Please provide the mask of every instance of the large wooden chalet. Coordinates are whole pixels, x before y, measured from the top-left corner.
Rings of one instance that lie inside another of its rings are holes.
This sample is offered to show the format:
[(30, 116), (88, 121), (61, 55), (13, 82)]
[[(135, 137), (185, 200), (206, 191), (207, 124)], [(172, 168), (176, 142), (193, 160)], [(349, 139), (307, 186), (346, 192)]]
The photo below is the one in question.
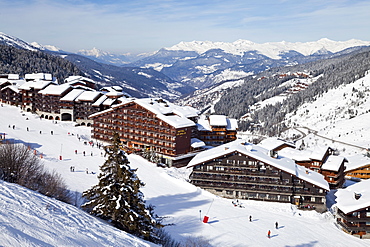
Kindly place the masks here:
[(329, 189), (329, 185), (322, 175), (318, 173), (296, 164), (293, 160), (273, 154), (268, 150), (259, 146), (251, 144), (241, 140), (237, 140), (202, 152), (196, 155), (189, 163), (187, 167), (193, 169), (190, 177), (191, 183), (218, 195), (228, 198), (232, 198), (249, 199), (292, 203), (298, 205), (310, 205), (314, 206), (319, 210), (325, 210), (326, 193)]
[(25, 80), (21, 80), (19, 79), (19, 75), (15, 74), (0, 74), (0, 102), (12, 105), (17, 105), (21, 104), (21, 97), (20, 90), (17, 88), (24, 83), (25, 83)]
[(359, 235), (361, 239), (364, 235), (366, 238), (370, 238), (370, 190), (369, 192), (370, 184), (370, 180), (365, 180), (349, 186), (345, 189), (339, 189), (335, 194), (337, 203), (335, 205), (337, 209), (336, 212), (337, 224), (341, 226), (343, 230), (348, 233), (358, 235)]
[[(347, 159), (341, 156), (335, 156), (333, 150), (329, 147), (323, 147), (317, 146), (313, 151), (307, 150), (299, 150), (292, 147), (287, 147), (283, 148), (275, 152), (278, 154), (289, 158), (295, 161), (299, 165), (303, 166), (311, 170), (319, 173), (323, 175), (329, 184), (331, 189), (341, 188), (344, 182), (344, 174), (345, 166)], [(261, 142), (262, 146), (266, 147), (265, 142), (271, 142), (271, 138), (270, 138)]]
[(202, 141), (196, 139), (196, 126), (195, 122), (198, 116), (198, 111), (191, 107), (184, 107), (178, 106), (161, 99), (156, 99), (147, 98), (143, 99), (127, 99), (127, 101), (113, 106), (107, 110), (93, 114), (89, 117), (93, 120), (92, 138), (110, 142), (114, 132), (118, 133), (122, 142), (130, 148), (152, 151), (161, 157), (163, 162), (170, 166), (184, 166), (195, 153), (191, 153), (200, 147), (197, 144)]

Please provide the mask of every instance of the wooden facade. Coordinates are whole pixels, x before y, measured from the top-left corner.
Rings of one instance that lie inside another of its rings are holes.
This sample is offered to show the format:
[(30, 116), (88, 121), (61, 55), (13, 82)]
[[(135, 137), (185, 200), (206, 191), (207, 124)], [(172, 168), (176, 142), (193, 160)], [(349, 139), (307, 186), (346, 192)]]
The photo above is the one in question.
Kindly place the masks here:
[[(325, 196), (329, 188), (322, 175), (298, 166), (295, 169), (300, 171), (304, 170), (308, 178), (308, 173), (314, 174), (321, 183), (316, 184), (303, 176), (297, 176), (296, 172), (285, 169), (280, 165), (275, 165), (274, 158), (269, 156), (267, 150), (259, 154), (258, 148), (250, 152), (239, 151), (244, 148), (228, 149), (226, 145), (222, 145), (228, 150), (220, 151), (208, 151), (214, 154), (204, 159), (197, 159), (197, 156), (187, 165), (193, 169), (190, 177), (191, 183), (218, 195), (228, 198), (248, 199), (291, 203), (299, 206), (312, 205), (321, 210), (325, 210)], [(286, 158), (286, 165), (291, 166), (293, 161)], [(251, 155), (254, 151), (258, 155)]]
[(295, 161), (298, 165), (306, 167), (306, 168), (324, 175), (325, 179), (329, 184), (331, 189), (336, 189), (342, 187), (345, 180), (345, 176), (344, 171), (347, 160), (343, 157), (338, 156), (334, 155), (333, 151), (330, 147), (322, 148), (318, 148), (314, 151), (302, 150), (293, 149), (288, 147), (280, 150), (277, 153), (283, 156), (290, 158)]
[(345, 231), (351, 234), (355, 234), (360, 236), (361, 237), (366, 234), (370, 234), (370, 204), (369, 206), (364, 208), (360, 209), (347, 213), (345, 213), (339, 209), (338, 209), (336, 214), (337, 222)]
[(363, 165), (359, 167), (354, 169), (348, 170), (345, 171), (345, 175), (352, 178), (365, 179), (369, 179), (370, 177), (370, 164), (366, 164), (368, 165)]
[(370, 184), (370, 180), (366, 180), (352, 184), (344, 189), (338, 189), (335, 193), (336, 204), (334, 206), (336, 219), (336, 223), (346, 232), (350, 234), (359, 236), (360, 238), (364, 237), (365, 238), (370, 239), (370, 190), (369, 192)]
[(0, 100), (3, 104), (4, 103), (11, 105), (14, 105), (19, 106), (22, 101), (21, 95), (19, 92), (18, 88), (17, 88), (14, 86), (10, 85), (5, 87), (0, 90)]
[(198, 129), (197, 127), (198, 134), (198, 138), (204, 142), (208, 146), (217, 146), (233, 141), (237, 139), (236, 135), (237, 133), (237, 123), (235, 119), (229, 119), (225, 116), (221, 115), (210, 115), (205, 118), (198, 121)]

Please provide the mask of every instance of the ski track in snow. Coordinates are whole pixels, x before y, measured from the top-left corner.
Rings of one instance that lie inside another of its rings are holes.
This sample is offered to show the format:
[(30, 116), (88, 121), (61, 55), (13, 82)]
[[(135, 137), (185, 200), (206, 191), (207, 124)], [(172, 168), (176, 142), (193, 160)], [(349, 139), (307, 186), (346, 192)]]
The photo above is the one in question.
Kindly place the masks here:
[[(142, 189), (148, 205), (153, 204), (158, 215), (166, 217), (164, 223), (169, 225), (165, 229), (177, 240), (200, 236), (209, 240), (213, 246), (353, 246), (370, 246), (370, 240), (357, 238), (343, 232), (334, 225), (334, 218), (330, 213), (320, 214), (309, 211), (300, 211), (290, 204), (243, 200), (239, 200), (243, 207), (234, 207), (230, 199), (221, 198), (185, 182), (190, 171), (185, 168), (160, 168), (136, 155), (128, 155), (132, 168), (137, 168), (138, 177), (146, 184)], [(40, 195), (15, 185), (1, 182), (0, 191), (0, 230), (0, 245), (9, 246), (149, 246), (149, 244), (111, 227), (74, 207)], [(25, 144), (43, 154), (43, 162), (48, 169), (55, 170), (61, 174), (69, 188), (78, 194), (96, 184), (100, 166), (105, 162), (100, 153), (104, 150), (85, 144), (77, 139), (77, 135), (89, 138), (91, 129), (87, 127), (75, 127), (71, 122), (60, 122), (54, 123), (50, 120), (40, 119), (30, 113), (21, 112), (19, 108), (5, 105), (0, 108), (0, 133), (5, 132), (7, 140)], [(208, 223), (201, 222), (204, 216), (210, 217)], [(269, 229), (272, 233), (270, 239), (266, 236)], [(75, 172), (70, 172), (70, 166), (75, 166)], [(279, 229), (274, 229), (276, 220), (279, 224)], [(252, 215), (253, 222), (249, 222), (249, 215)], [(85, 174), (88, 167), (89, 174)], [(25, 131), (28, 126), (30, 131)], [(15, 125), (14, 131), (11, 125)], [(84, 150), (86, 155), (81, 154)]]

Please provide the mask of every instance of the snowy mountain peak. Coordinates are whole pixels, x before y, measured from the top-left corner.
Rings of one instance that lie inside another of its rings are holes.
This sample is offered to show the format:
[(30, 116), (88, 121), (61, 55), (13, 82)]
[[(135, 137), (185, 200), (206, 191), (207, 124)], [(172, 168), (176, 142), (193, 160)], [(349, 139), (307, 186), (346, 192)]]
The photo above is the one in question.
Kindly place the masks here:
[(49, 45), (42, 45), (36, 42), (31, 42), (30, 44), (35, 47), (41, 50), (55, 51), (56, 52), (61, 51), (61, 49), (55, 46)]
[(258, 51), (259, 53), (274, 59), (281, 59), (280, 54), (293, 50), (298, 52), (306, 56), (319, 53), (326, 51), (335, 53), (351, 47), (362, 46), (370, 46), (370, 41), (364, 41), (352, 39), (347, 41), (333, 41), (327, 38), (323, 38), (317, 41), (303, 43), (298, 41), (294, 43), (285, 41), (277, 42), (269, 42), (261, 44), (245, 40), (240, 39), (231, 43), (225, 42), (199, 41), (183, 42), (165, 49), (170, 50), (175, 50), (194, 51), (201, 54), (211, 49), (221, 49), (228, 53), (236, 55), (242, 55), (246, 52), (251, 51)]
[(38, 48), (22, 40), (12, 36), (0, 32), (0, 44), (3, 44), (15, 47), (29, 50), (34, 51), (38, 50)]
[(110, 53), (102, 51), (103, 50), (98, 49), (95, 47), (90, 50), (80, 50), (79, 49), (78, 54), (86, 56), (99, 57), (105, 56), (109, 56), (110, 54)]

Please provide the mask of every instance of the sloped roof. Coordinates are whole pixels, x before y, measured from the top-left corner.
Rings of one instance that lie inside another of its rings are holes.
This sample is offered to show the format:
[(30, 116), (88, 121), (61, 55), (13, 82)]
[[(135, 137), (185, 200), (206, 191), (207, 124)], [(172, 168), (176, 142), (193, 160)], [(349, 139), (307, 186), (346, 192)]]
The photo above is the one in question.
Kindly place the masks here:
[(235, 119), (230, 119), (223, 115), (210, 115), (208, 120), (205, 115), (201, 115), (198, 120), (197, 126), (198, 130), (207, 131), (212, 131), (212, 127), (210, 126), (225, 126), (227, 130), (237, 130), (238, 128), (237, 120)]
[[(370, 179), (368, 180), (362, 180), (362, 181), (355, 184), (351, 185), (344, 189), (338, 189), (336, 193), (335, 192), (336, 200), (336, 205), (340, 210), (346, 214), (365, 208), (370, 206)], [(355, 198), (355, 194), (359, 194), (361, 198), (357, 199)]]
[(130, 98), (122, 98), (123, 103), (112, 106), (112, 108), (91, 115), (88, 117), (92, 118), (101, 114), (112, 111), (115, 109), (127, 104), (133, 102), (141, 106), (156, 115), (156, 117), (176, 128), (181, 128), (193, 126), (196, 124), (187, 117), (197, 116), (198, 110), (188, 106), (184, 107), (179, 106), (172, 104), (172, 103), (157, 99), (149, 98), (136, 99)]
[(92, 106), (96, 107), (101, 105), (107, 98), (105, 95), (103, 95), (93, 103)]
[(197, 138), (191, 138), (191, 147), (195, 148), (204, 147), (205, 145), (205, 143), (199, 139)]
[(339, 156), (330, 155), (327, 159), (323, 164), (321, 167), (321, 169), (332, 171), (339, 171), (339, 170), (341, 166), (344, 161), (348, 161), (344, 158), (345, 157)]
[(19, 89), (28, 90), (32, 89), (30, 88), (38, 89), (40, 90), (45, 88), (46, 87), (51, 84), (58, 84), (54, 81), (42, 80), (33, 80), (35, 81), (30, 81), (26, 82), (19, 87)]
[(263, 140), (259, 143), (259, 146), (261, 146), (269, 150), (274, 150), (284, 145), (287, 145), (293, 148), (295, 148), (295, 146), (294, 144), (280, 139), (275, 137), (270, 137)]
[(353, 156), (347, 157), (348, 163), (347, 162), (346, 167), (345, 172), (357, 169), (367, 165), (370, 165), (370, 158), (363, 154), (358, 154)]
[(70, 85), (66, 84), (58, 85), (50, 84), (52, 85), (49, 85), (45, 88), (43, 89), (38, 92), (44, 95), (60, 95), (67, 91), (67, 90), (71, 88)]
[(100, 94), (101, 96), (101, 93), (96, 91), (83, 91), (76, 99), (76, 101), (94, 101)]
[(209, 118), (209, 122), (211, 126), (225, 126), (225, 127), (227, 126), (227, 122), (226, 117), (225, 115), (210, 115)]
[(75, 100), (78, 96), (84, 92), (84, 90), (82, 89), (74, 89), (59, 100), (64, 101), (68, 101), (70, 102)]
[(315, 146), (315, 147), (310, 156), (310, 159), (316, 160), (323, 161), (325, 155), (329, 148), (330, 147), (322, 146)]
[(8, 85), (10, 86), (7, 86), (2, 89), (0, 90), (2, 91), (6, 91), (4, 90), (9, 89), (15, 92), (15, 93), (19, 93), (20, 92), (17, 86), (12, 85)]
[(295, 176), (299, 178), (317, 186), (326, 190), (330, 190), (327, 182), (324, 178), (324, 176), (316, 172), (308, 170), (304, 167), (298, 165), (291, 159), (280, 156), (274, 158), (269, 155), (269, 150), (266, 149), (257, 145), (254, 145), (242, 140), (237, 140), (199, 153), (192, 159), (186, 167), (189, 168), (210, 160), (235, 152), (238, 152), (247, 156), (254, 158), (259, 161), (264, 162)]
[(278, 151), (278, 154), (285, 157), (292, 159), (296, 161), (311, 161), (310, 157), (311, 153), (311, 151), (307, 150), (298, 150), (294, 148), (288, 147)]

